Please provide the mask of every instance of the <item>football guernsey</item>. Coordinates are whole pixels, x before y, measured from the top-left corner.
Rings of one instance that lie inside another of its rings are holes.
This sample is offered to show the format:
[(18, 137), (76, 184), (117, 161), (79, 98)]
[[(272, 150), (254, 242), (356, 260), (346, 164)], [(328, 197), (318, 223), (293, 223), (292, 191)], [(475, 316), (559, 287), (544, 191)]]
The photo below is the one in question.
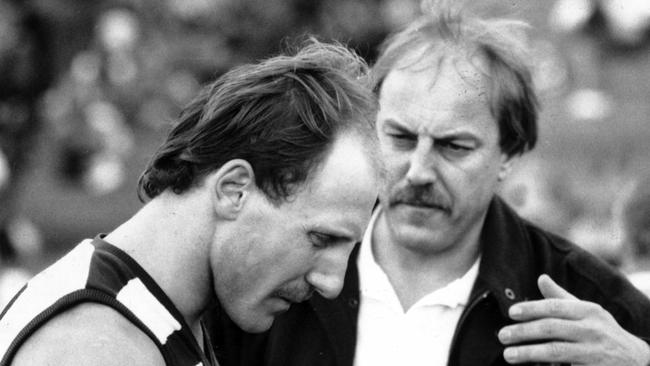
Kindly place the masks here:
[(19, 348), (31, 334), (53, 317), (80, 303), (94, 302), (103, 304), (116, 310), (149, 336), (157, 346), (168, 366), (202, 366), (217, 365), (209, 340), (204, 336), (204, 348), (208, 355), (203, 352), (181, 314), (168, 297), (150, 276), (134, 259), (118, 248), (98, 238), (84, 240), (69, 253), (29, 281), (18, 293), (0, 314), (0, 366), (9, 365)]

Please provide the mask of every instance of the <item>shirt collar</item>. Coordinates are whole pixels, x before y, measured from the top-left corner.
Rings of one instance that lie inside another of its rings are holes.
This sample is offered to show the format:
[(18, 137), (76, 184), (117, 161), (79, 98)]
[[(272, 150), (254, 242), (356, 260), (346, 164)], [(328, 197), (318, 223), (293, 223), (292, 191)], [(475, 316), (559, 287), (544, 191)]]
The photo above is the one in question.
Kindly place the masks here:
[(456, 279), (445, 286), (427, 295), (417, 302), (414, 306), (439, 305), (444, 305), (451, 308), (459, 306), (465, 306), (469, 300), (469, 296), (472, 288), (478, 275), (478, 271), (480, 262), (480, 256), (462, 277)]
[(366, 229), (359, 251), (358, 263), (359, 275), (359, 290), (362, 295), (377, 298), (384, 298), (389, 294), (394, 292), (387, 277), (381, 268), (376, 262), (372, 250), (372, 234), (376, 221), (380, 214), (381, 210), (381, 206), (377, 206)]

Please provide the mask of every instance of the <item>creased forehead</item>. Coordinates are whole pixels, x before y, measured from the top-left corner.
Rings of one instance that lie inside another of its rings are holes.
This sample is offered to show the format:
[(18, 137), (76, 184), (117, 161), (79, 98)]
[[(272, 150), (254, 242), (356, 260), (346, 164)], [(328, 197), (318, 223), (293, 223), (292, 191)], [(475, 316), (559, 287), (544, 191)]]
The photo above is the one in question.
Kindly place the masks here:
[(489, 76), (487, 63), (484, 57), (477, 52), (468, 50), (459, 45), (448, 43), (440, 43), (431, 45), (423, 44), (402, 56), (396, 63), (394, 69), (397, 70), (406, 70), (414, 72), (423, 72), (432, 80), (432, 88), (436, 83), (443, 67), (451, 66), (464, 81), (477, 87), (485, 87), (485, 77)]

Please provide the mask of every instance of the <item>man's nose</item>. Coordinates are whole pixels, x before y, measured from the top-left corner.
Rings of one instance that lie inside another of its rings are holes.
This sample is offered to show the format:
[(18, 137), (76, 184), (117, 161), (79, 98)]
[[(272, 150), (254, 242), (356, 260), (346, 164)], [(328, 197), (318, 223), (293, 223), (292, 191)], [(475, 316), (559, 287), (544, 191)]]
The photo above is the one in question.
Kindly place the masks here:
[(435, 155), (433, 143), (433, 139), (429, 138), (420, 138), (415, 148), (411, 153), (409, 157), (409, 166), (406, 175), (407, 181), (412, 185), (425, 185), (433, 183), (437, 180), (436, 163), (437, 156)]
[(306, 276), (307, 282), (319, 293), (324, 297), (330, 299), (336, 298), (341, 292), (347, 267), (348, 259), (353, 245), (341, 245), (329, 249), (322, 253), (318, 259), (313, 269)]

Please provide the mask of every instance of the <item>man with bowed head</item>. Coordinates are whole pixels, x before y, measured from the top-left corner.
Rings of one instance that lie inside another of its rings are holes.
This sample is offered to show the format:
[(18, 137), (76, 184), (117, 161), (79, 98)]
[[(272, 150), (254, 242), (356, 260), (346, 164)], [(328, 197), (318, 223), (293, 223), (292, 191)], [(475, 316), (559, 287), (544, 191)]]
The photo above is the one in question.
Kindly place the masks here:
[(330, 300), (340, 293), (349, 254), (367, 226), (377, 194), (378, 164), (374, 159), (376, 143), (371, 130), (377, 104), (365, 80), (367, 67), (360, 58), (345, 47), (311, 40), (294, 55), (273, 57), (258, 64), (241, 66), (225, 74), (208, 87), (189, 105), (140, 178), (139, 191), (150, 199), (135, 215), (107, 235), (85, 240), (68, 254), (29, 282), (3, 312), (0, 321), (0, 365), (216, 365), (211, 343), (199, 319), (216, 301), (241, 328), (251, 332), (267, 331), (276, 316), (315, 293)]
[(317, 296), (280, 317), (267, 334), (255, 336), (231, 330), (220, 351), (225, 364), (306, 365), (494, 365), (544, 363), (562, 363), (578, 365), (647, 365), (650, 361), (650, 347), (641, 337), (650, 337), (650, 302), (619, 274), (579, 247), (522, 219), (495, 194), (517, 158), (535, 146), (537, 135), (537, 103), (522, 43), (515, 36), (525, 24), (516, 21), (473, 19), (438, 3), (425, 10), (424, 16), (388, 40), (371, 72), (380, 101), (376, 127), (386, 171), (385, 185), (380, 189), (380, 200), (363, 240), (352, 255), (341, 296), (332, 302)]

